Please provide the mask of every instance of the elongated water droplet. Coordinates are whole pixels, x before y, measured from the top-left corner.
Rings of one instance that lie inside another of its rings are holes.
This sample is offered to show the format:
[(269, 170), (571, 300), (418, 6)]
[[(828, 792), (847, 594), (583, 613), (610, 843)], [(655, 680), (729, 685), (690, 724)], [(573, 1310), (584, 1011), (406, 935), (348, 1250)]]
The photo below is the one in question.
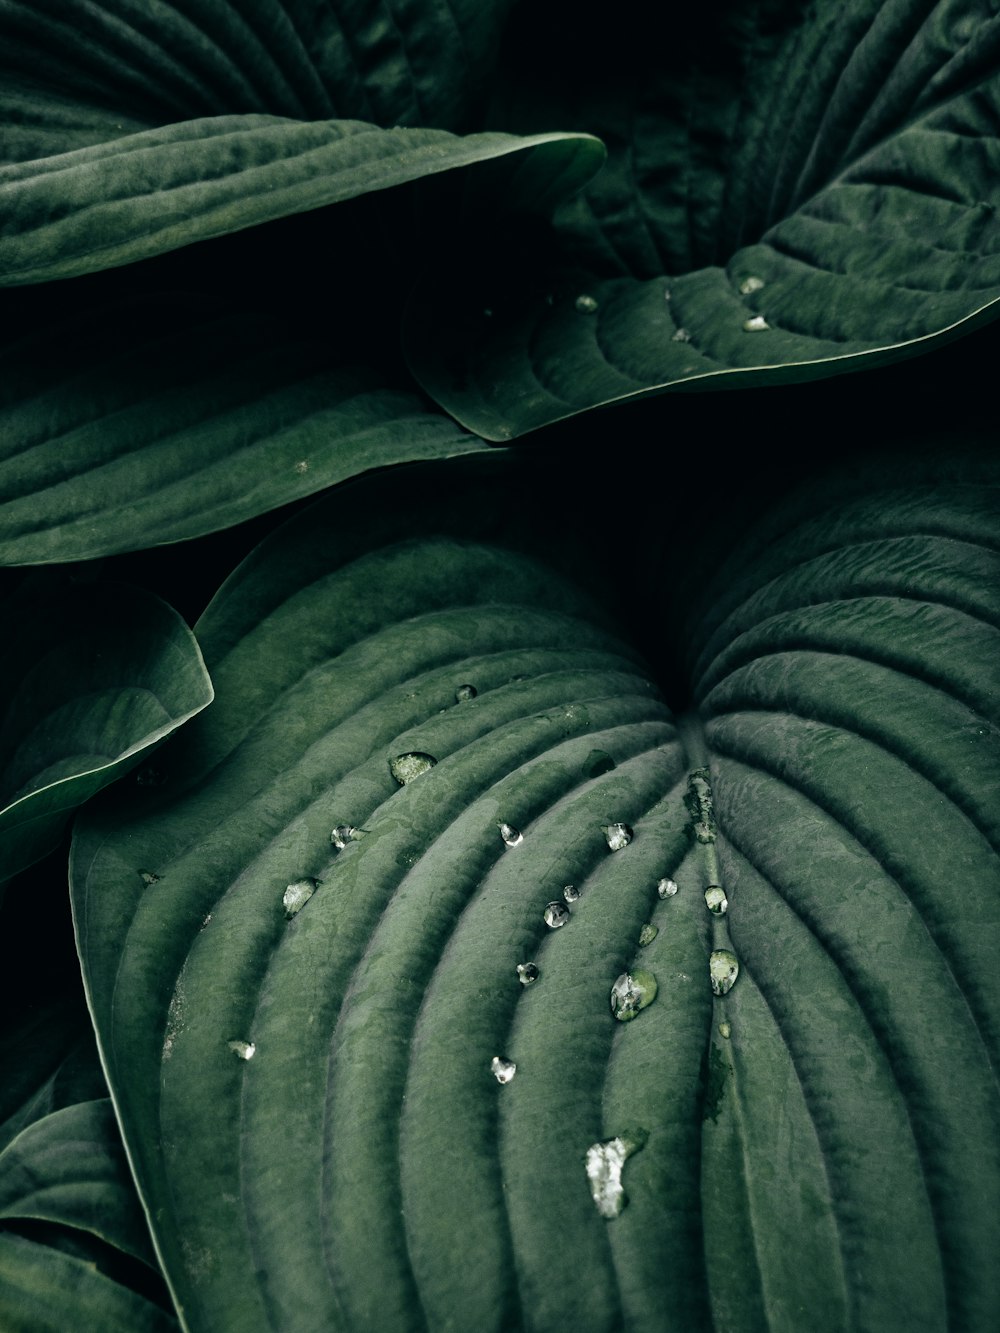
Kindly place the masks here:
[(557, 929), (566, 924), (570, 917), (570, 910), (564, 902), (557, 900), (547, 903), (543, 913), (545, 924), (552, 929)]
[(422, 752), (409, 752), (397, 756), (389, 761), (389, 765), (392, 775), (400, 785), (405, 785), (425, 773), (435, 765), (437, 761), (433, 756)]
[(640, 1129), (634, 1129), (607, 1141), (595, 1143), (587, 1150), (585, 1159), (587, 1175), (593, 1200), (601, 1216), (611, 1221), (620, 1215), (627, 1201), (621, 1182), (622, 1170), (628, 1158), (644, 1146), (648, 1137), (647, 1131)]
[(457, 703), (470, 700), (476, 697), (478, 692), (474, 686), (470, 684), (463, 684), (457, 688), (455, 695)]
[(729, 1022), (723, 1021), (718, 1026), (718, 1030), (721, 1036), (725, 1039), (729, 1039), (731, 1035), (731, 1026)]
[(691, 339), (691, 334), (685, 327), (679, 327), (672, 336), (672, 341), (683, 343), (688, 343)]
[(333, 829), (330, 836), (330, 841), (337, 851), (343, 851), (350, 842), (359, 840), (365, 836), (365, 831), (350, 825), (342, 824)]
[(142, 881), (147, 887), (159, 882), (161, 878), (158, 874), (148, 871), (140, 871), (139, 873)]
[(662, 900), (673, 896), (677, 894), (679, 886), (673, 879), (666, 877), (659, 880), (657, 886), (658, 895)]
[(720, 916), (725, 914), (728, 910), (728, 899), (721, 885), (709, 885), (706, 889), (704, 895), (707, 908), (713, 915)]
[(310, 878), (303, 878), (288, 885), (285, 890), (282, 899), (286, 915), (289, 919), (297, 913), (313, 895), (318, 884), (317, 880)]
[(728, 950), (718, 950), (711, 953), (709, 961), (710, 980), (713, 993), (720, 996), (728, 993), (735, 984), (739, 974), (739, 963), (734, 953)]
[(770, 327), (764, 316), (759, 314), (748, 318), (743, 323), (743, 330), (748, 332), (768, 330)]
[(490, 1069), (499, 1084), (508, 1084), (513, 1078), (517, 1069), (515, 1063), (502, 1057), (494, 1056), (490, 1064)]
[(538, 980), (540, 974), (539, 969), (534, 963), (529, 962), (524, 964), (517, 965), (516, 970), (519, 980), (523, 986), (528, 986)]
[(748, 296), (762, 289), (766, 285), (763, 279), (757, 276), (748, 276), (739, 284), (739, 291), (741, 295)]
[(611, 987), (610, 1002), (612, 1014), (620, 1021), (628, 1021), (632, 1019), (655, 999), (658, 989), (656, 980), (652, 973), (638, 969), (630, 973), (626, 972), (620, 975)]
[(580, 294), (575, 301), (575, 307), (578, 312), (588, 314), (595, 313), (599, 307), (599, 302), (592, 295), (586, 294)]
[(641, 948), (651, 943), (656, 937), (658, 933), (658, 928), (651, 923), (647, 923), (641, 928), (638, 943)]
[(671, 290), (668, 286), (664, 291), (664, 298), (665, 302), (670, 302), (672, 298)]
[(498, 825), (501, 838), (508, 848), (519, 846), (523, 841), (523, 834), (517, 829), (508, 823), (502, 822)]
[(245, 1061), (250, 1060), (255, 1055), (256, 1049), (255, 1043), (241, 1040), (232, 1040), (227, 1043), (230, 1050), (239, 1058)]
[(602, 827), (607, 844), (611, 851), (619, 851), (625, 848), (633, 840), (634, 831), (628, 824), (617, 822)]
[(578, 901), (581, 896), (581, 891), (573, 885), (566, 885), (563, 890), (563, 898), (568, 903), (572, 903)]

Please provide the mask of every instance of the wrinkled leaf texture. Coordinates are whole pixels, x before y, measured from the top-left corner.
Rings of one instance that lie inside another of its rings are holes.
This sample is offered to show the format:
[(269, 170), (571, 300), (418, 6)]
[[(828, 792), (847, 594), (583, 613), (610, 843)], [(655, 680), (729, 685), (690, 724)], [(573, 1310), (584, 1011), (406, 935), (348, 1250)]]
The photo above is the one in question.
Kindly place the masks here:
[[(103, 1059), (163, 1265), (188, 1329), (486, 1329), (991, 1329), (1000, 1220), (996, 943), (1000, 737), (997, 467), (951, 449), (946, 460), (827, 477), (749, 525), (713, 580), (703, 575), (718, 532), (670, 566), (670, 577), (696, 581), (693, 615), (669, 633), (684, 649), (698, 706), (674, 719), (619, 622), (533, 552), (538, 521), (497, 460), (468, 460), (463, 506), (451, 504), (435, 467), (352, 482), (267, 539), (222, 589), (198, 626), (218, 700), (162, 752), (163, 787), (110, 791), (78, 824), (70, 866), (77, 939)], [(590, 1144), (639, 1128), (649, 1137), (623, 1172), (628, 1205), (606, 1221), (590, 1201), (583, 1159)], [(690, 831), (689, 770), (710, 767), (729, 916), (712, 918), (701, 895), (715, 868)], [(631, 966), (653, 971), (660, 993), (633, 1022), (617, 1025), (608, 1006), (613, 980)], [(712, 998), (708, 952), (730, 947), (743, 969), (728, 996)], [(547, 930), (542, 909), (572, 882), (582, 893), (563, 929)], [(412, 751), (438, 763), (401, 788), (388, 761)], [(316, 890), (292, 917), (282, 904), (286, 886), (307, 876)], [(635, 840), (611, 853), (601, 828), (627, 821)], [(516, 1061), (515, 1079), (500, 1087), (489, 1070), (496, 1054)], [(514, 968), (532, 959), (541, 977), (523, 988)], [(342, 823), (359, 831), (339, 852), (329, 836)], [(656, 882), (669, 875), (680, 891), (661, 900)], [(524, 833), (507, 848), (500, 821)]]
[(0, 732), (2, 779), (0, 786), (0, 879), (6, 879), (46, 854), (57, 842), (71, 813), (94, 793), (135, 766), (143, 754), (212, 701), (212, 687), (196, 640), (176, 612), (152, 594), (122, 585), (93, 585), (30, 575), (4, 605), (10, 644), (0, 668), (5, 703)]
[(562, 2), (522, 9), (523, 27), (513, 23), (502, 68), (507, 84), (491, 123), (522, 132), (550, 124), (569, 125), (601, 135), (610, 149), (608, 165), (589, 187), (558, 211), (555, 238), (547, 247), (533, 229), (519, 249), (506, 232), (491, 243), (481, 236), (466, 265), (429, 275), (410, 312), (410, 360), (420, 381), (456, 419), (489, 438), (506, 439), (586, 408), (672, 387), (717, 388), (805, 379), (861, 369), (915, 353), (995, 317), (1000, 297), (1000, 20), (993, 7), (968, 0), (815, 0), (738, 0), (734, 4), (670, 11), (670, 39), (662, 39), (659, 12), (634, 13), (614, 27), (578, 25)]

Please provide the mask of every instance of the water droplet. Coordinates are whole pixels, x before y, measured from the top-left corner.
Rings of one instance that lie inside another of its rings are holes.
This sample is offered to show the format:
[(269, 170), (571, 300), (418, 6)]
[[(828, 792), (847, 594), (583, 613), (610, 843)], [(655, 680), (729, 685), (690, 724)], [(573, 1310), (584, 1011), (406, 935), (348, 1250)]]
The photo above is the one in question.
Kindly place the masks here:
[(150, 886), (160, 881), (161, 876), (153, 872), (147, 871), (139, 871), (140, 877), (144, 885)]
[(313, 895), (318, 885), (318, 881), (311, 878), (304, 878), (288, 884), (283, 894), (282, 901), (286, 914), (289, 919), (297, 913)]
[(717, 995), (725, 995), (732, 989), (739, 975), (739, 963), (734, 953), (728, 950), (718, 950), (711, 953), (709, 961), (710, 980), (713, 993)]
[(651, 923), (645, 923), (641, 929), (638, 942), (641, 948), (651, 943), (658, 933), (658, 928)]
[(437, 762), (433, 756), (422, 752), (407, 752), (389, 760), (389, 765), (392, 775), (401, 786), (407, 784), (431, 769)]
[(657, 982), (652, 973), (638, 969), (631, 973), (623, 973), (616, 980), (611, 989), (610, 1000), (612, 1014), (620, 1021), (628, 1021), (632, 1019), (655, 999), (657, 992)]
[(679, 886), (673, 879), (666, 877), (659, 880), (657, 886), (658, 895), (662, 900), (673, 896), (677, 894)]
[(757, 276), (747, 276), (739, 285), (739, 291), (741, 295), (746, 296), (750, 295), (764, 288), (765, 284), (764, 280)]
[(521, 844), (523, 840), (523, 834), (517, 829), (508, 823), (502, 822), (498, 825), (501, 838), (508, 848), (515, 847)]
[(729, 1039), (731, 1035), (731, 1026), (729, 1022), (723, 1021), (718, 1026), (718, 1030), (721, 1036), (725, 1039)]
[(502, 1057), (496, 1056), (491, 1061), (489, 1068), (499, 1084), (508, 1084), (513, 1078), (516, 1071), (515, 1063)]
[(516, 969), (518, 977), (522, 985), (527, 986), (538, 980), (540, 974), (539, 969), (534, 963), (529, 962), (524, 964), (517, 965)]
[(748, 318), (743, 323), (743, 330), (749, 332), (766, 330), (770, 328), (764, 316), (759, 314)]
[(664, 299), (666, 302), (670, 302), (672, 298), (671, 289), (669, 287), (664, 290)]
[(691, 334), (685, 327), (679, 327), (672, 336), (672, 341), (680, 343), (688, 343), (691, 339)]
[(557, 900), (553, 900), (546, 904), (543, 914), (544, 922), (552, 929), (557, 929), (566, 924), (570, 917), (570, 910), (564, 902)]
[(575, 301), (575, 307), (578, 312), (586, 314), (593, 314), (599, 309), (599, 302), (592, 296), (588, 294), (580, 294)]
[(593, 1144), (586, 1152), (586, 1170), (594, 1203), (602, 1217), (611, 1220), (619, 1216), (628, 1200), (621, 1183), (622, 1170), (629, 1157), (644, 1146), (648, 1136), (645, 1130), (635, 1129), (607, 1141)]
[(563, 898), (568, 903), (572, 903), (578, 901), (581, 896), (581, 891), (573, 885), (566, 885), (563, 890)]
[(345, 849), (350, 842), (359, 840), (365, 835), (365, 831), (350, 825), (342, 824), (333, 829), (330, 836), (330, 840), (336, 850), (341, 851)]
[(309, 468), (309, 464), (307, 460), (300, 460), (294, 464), (294, 469), (297, 474), (305, 474)]
[(472, 684), (462, 684), (456, 691), (455, 695), (457, 703), (470, 700), (477, 696), (477, 690)]
[(619, 851), (625, 848), (633, 840), (634, 831), (628, 824), (617, 822), (602, 827), (607, 844), (611, 851)]
[(706, 906), (713, 915), (720, 916), (725, 914), (728, 910), (728, 900), (723, 888), (719, 885), (712, 884), (707, 887), (704, 894)]
[(227, 1043), (229, 1049), (239, 1058), (245, 1061), (250, 1060), (255, 1055), (256, 1049), (255, 1043), (238, 1040), (232, 1040)]
[(689, 776), (688, 792), (685, 796), (685, 803), (692, 816), (692, 830), (697, 841), (705, 844), (714, 843), (716, 836), (716, 828), (711, 785), (708, 768), (693, 770)]

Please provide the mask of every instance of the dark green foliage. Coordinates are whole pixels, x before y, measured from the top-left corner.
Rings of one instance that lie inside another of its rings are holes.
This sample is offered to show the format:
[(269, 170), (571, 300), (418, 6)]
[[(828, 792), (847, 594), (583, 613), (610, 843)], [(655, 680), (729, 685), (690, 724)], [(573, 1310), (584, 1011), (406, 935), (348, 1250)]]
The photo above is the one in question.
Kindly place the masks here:
[(0, 165), (0, 588), (7, 624), (0, 847), (0, 1326), (29, 1333), (497, 1330), (992, 1333), (1000, 1294), (1000, 1024), (1000, 466), (995, 451), (1000, 28), (991, 12), (962, 3), (737, 1), (664, 15), (630, 4), (590, 27), (564, 1), (366, 3), (65, 0), (39, 7), (0, 1), (4, 165)]

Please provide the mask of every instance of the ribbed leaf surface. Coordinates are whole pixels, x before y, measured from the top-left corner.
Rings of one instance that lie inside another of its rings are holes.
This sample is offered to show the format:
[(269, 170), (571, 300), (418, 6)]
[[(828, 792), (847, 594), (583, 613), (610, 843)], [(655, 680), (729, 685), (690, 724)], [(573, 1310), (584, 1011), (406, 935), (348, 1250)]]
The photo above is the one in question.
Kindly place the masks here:
[(0, 363), (0, 562), (14, 564), (85, 559), (192, 538), (234, 524), (374, 467), (426, 458), (446, 457), (486, 447), (384, 373), (350, 360), (322, 338), (290, 335), (272, 316), (232, 310), (215, 302), (158, 295), (90, 309), (13, 346)]
[(1000, 138), (1000, 21), (992, 8), (963, 0), (821, 0), (811, 3), (741, 3), (671, 16), (672, 40), (662, 41), (653, 12), (618, 26), (617, 36), (571, 24), (563, 5), (551, 5), (508, 42), (510, 95), (495, 119), (509, 128), (569, 123), (604, 136), (611, 152), (607, 169), (561, 212), (553, 251), (541, 256), (535, 235), (520, 251), (505, 236), (473, 282), (456, 268), (451, 290), (435, 274), (413, 307), (410, 359), (423, 383), (460, 421), (490, 438), (507, 438), (592, 406), (676, 386), (705, 387), (804, 379), (862, 368), (924, 350), (929, 342), (995, 316), (1000, 292)]
[[(381, 477), (321, 503), (265, 543), (223, 589), (198, 627), (219, 698), (162, 755), (163, 787), (112, 792), (78, 829), (71, 866), (78, 942), (111, 1085), (177, 1303), (190, 1329), (701, 1329), (992, 1328), (991, 1258), (1000, 1242), (1000, 1137), (996, 1093), (997, 790), (1000, 785), (1000, 528), (995, 467), (978, 463), (890, 485), (878, 471), (798, 497), (736, 549), (687, 630), (700, 711), (674, 722), (640, 663), (584, 596), (502, 536), (503, 487), (470, 481), (459, 512), (428, 469), (403, 485)], [(595, 1207), (585, 1166), (588, 1148), (628, 1139), (620, 1217), (610, 1186)], [(655, 977), (656, 998), (626, 1023), (613, 1018), (612, 987), (624, 972)], [(708, 956), (730, 952), (741, 967), (733, 989), (713, 997)], [(730, 911), (713, 916), (703, 893), (716, 883)]]
[(4, 713), (0, 733), (3, 774), (0, 789), (0, 877), (4, 880), (50, 851), (73, 809), (137, 763), (140, 753), (161, 740), (211, 702), (212, 690), (197, 643), (179, 615), (156, 597), (122, 585), (58, 585), (32, 576), (6, 601), (5, 609), (12, 646), (3, 657)]
[(213, 117), (177, 123), (0, 169), (0, 205), (5, 220), (0, 235), (0, 283), (14, 285), (64, 278), (141, 260), (175, 248), (440, 173), (521, 152), (542, 154), (546, 173), (565, 179), (567, 189), (582, 183), (599, 165), (604, 153), (597, 141), (584, 136), (542, 134), (527, 140), (500, 134), (458, 136), (432, 129), (385, 129), (354, 121), (299, 122), (263, 115)]

